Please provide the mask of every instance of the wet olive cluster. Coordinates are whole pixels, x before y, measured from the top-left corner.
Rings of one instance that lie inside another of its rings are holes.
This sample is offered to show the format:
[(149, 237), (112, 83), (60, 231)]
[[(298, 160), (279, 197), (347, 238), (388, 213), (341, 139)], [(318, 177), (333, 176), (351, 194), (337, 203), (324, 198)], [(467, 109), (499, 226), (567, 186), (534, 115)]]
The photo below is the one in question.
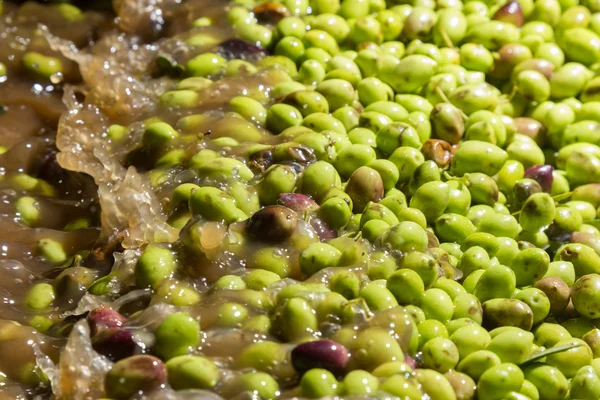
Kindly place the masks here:
[[(160, 115), (129, 125), (112, 124), (102, 135), (111, 146), (136, 145), (124, 162), (144, 172), (180, 240), (171, 244), (158, 239), (140, 249), (137, 259), (104, 275), (83, 266), (89, 252), (70, 254), (58, 240), (40, 239), (39, 255), (64, 269), (57, 278), (32, 285), (23, 304), (34, 315), (29, 324), (44, 334), (66, 335), (73, 323), (46, 317), (47, 311), (76, 292), (106, 302), (86, 313), (92, 348), (112, 363), (104, 380), (104, 396), (117, 400), (171, 388), (176, 391), (207, 390), (227, 399), (250, 394), (261, 399), (289, 398), (356, 397), (449, 400), (598, 400), (600, 393), (600, 4), (596, 0), (526, 0), (503, 3), (450, 0), (295, 0), (269, 1), (239, 0), (228, 4), (225, 17), (236, 38), (223, 41), (211, 34), (212, 18), (198, 18), (183, 40), (192, 49), (187, 60), (158, 55), (155, 69), (171, 80), (171, 87), (159, 97)], [(60, 61), (30, 52), (23, 57), (24, 65), (47, 78), (60, 72)], [(35, 198), (23, 195), (14, 204), (22, 223), (35, 228), (42, 215)], [(22, 174), (10, 177), (13, 186), (31, 194), (49, 193), (54, 188), (42, 179)], [(241, 82), (249, 83), (212, 108), (212, 98)], [(90, 221), (80, 218), (70, 222), (64, 230), (86, 229)], [(34, 384), (47, 384), (38, 370)]]

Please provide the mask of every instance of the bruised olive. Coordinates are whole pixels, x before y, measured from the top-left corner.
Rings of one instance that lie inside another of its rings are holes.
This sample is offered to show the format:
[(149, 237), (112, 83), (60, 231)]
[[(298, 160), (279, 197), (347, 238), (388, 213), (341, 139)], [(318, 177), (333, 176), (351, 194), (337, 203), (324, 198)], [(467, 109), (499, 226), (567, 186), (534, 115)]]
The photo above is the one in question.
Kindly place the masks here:
[(298, 193), (282, 193), (279, 197), (279, 202), (284, 206), (294, 211), (299, 212), (311, 212), (317, 210), (319, 207), (317, 203), (308, 196)]
[(423, 143), (421, 150), (426, 160), (430, 160), (435, 162), (440, 168), (445, 168), (449, 166), (452, 160), (454, 152), (454, 149), (451, 144), (443, 140), (437, 139), (429, 139)]
[(140, 392), (148, 393), (153, 390), (167, 383), (167, 370), (165, 364), (158, 358), (148, 355), (138, 355), (126, 358), (114, 364), (106, 376), (104, 384), (106, 393), (108, 397), (118, 400), (126, 400)]
[(369, 167), (363, 166), (353, 172), (348, 181), (346, 188), (346, 192), (352, 200), (353, 204), (353, 210), (356, 214), (362, 212), (366, 205), (370, 202), (379, 202), (383, 197), (384, 190), (383, 181), (379, 173), (375, 170)]
[(499, 9), (496, 12), (492, 18), (492, 19), (504, 22), (510, 23), (519, 27), (524, 24), (524, 18), (522, 10), (520, 5), (518, 1), (509, 1)]
[(127, 321), (126, 317), (110, 307), (105, 306), (101, 306), (90, 311), (87, 316), (87, 320), (90, 327), (90, 331), (91, 337), (103, 330), (109, 328), (119, 328)]
[(255, 213), (247, 220), (246, 227), (247, 233), (252, 237), (258, 240), (268, 242), (280, 242), (290, 237), (293, 233), (297, 224), (297, 217), (293, 210), (286, 207), (277, 205), (265, 207)]

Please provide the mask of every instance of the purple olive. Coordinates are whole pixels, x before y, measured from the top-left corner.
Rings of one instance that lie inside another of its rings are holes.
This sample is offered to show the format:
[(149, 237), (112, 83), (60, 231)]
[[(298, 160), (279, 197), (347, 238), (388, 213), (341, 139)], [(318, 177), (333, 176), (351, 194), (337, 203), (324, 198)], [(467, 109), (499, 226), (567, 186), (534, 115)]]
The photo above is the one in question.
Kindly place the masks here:
[(138, 355), (126, 358), (117, 362), (107, 374), (104, 383), (106, 396), (118, 400), (124, 400), (129, 399), (140, 392), (148, 393), (162, 386), (167, 384), (167, 370), (165, 364), (158, 358), (148, 355)]
[(289, 208), (278, 205), (267, 206), (253, 214), (247, 221), (246, 229), (248, 234), (255, 239), (267, 242), (280, 242), (290, 237), (293, 233), (297, 224), (297, 216), (295, 212)]
[(320, 218), (316, 216), (312, 216), (310, 219), (310, 224), (317, 234), (320, 240), (320, 241), (324, 242), (330, 239), (336, 238), (337, 234), (334, 230), (329, 227), (327, 223)]
[(300, 375), (313, 368), (320, 368), (328, 370), (337, 375), (343, 373), (349, 361), (349, 352), (344, 346), (330, 340), (318, 340), (301, 344), (295, 347), (291, 354), (292, 365)]
[(89, 312), (87, 318), (90, 328), (90, 332), (92, 337), (102, 330), (109, 328), (120, 328), (126, 321), (126, 317), (108, 306), (101, 306)]
[(110, 359), (111, 361), (115, 362), (133, 355), (140, 349), (133, 337), (133, 335), (130, 331), (120, 328), (107, 328), (94, 336), (92, 340), (92, 346), (94, 350)]
[(232, 59), (257, 60), (267, 55), (267, 53), (264, 49), (260, 47), (240, 39), (230, 39), (220, 43), (218, 50), (221, 55), (228, 60)]
[(294, 211), (299, 212), (303, 212), (305, 211), (310, 212), (315, 211), (320, 207), (317, 203), (308, 196), (298, 193), (283, 193), (279, 195), (279, 200), (282, 205), (289, 208)]
[(552, 175), (554, 168), (550, 165), (537, 165), (529, 168), (525, 170), (524, 178), (533, 179), (539, 183), (541, 187), (544, 192), (550, 192), (552, 186), (553, 180), (553, 175)]
[(494, 20), (500, 21), (513, 24), (520, 28), (524, 23), (524, 18), (522, 10), (518, 1), (510, 1), (504, 5), (504, 6), (497, 10), (493, 17)]

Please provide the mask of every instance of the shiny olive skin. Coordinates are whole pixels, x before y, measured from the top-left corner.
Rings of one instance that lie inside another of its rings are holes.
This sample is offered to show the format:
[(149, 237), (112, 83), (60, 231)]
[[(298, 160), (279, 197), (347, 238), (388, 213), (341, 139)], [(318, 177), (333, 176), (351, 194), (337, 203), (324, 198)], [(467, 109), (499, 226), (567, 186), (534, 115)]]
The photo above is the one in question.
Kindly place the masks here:
[[(114, 2), (114, 14), (68, 2), (0, 2), (7, 46), (0, 46), (0, 120), (0, 169), (6, 228), (1, 266), (4, 320), (0, 320), (0, 385), (7, 396), (105, 397), (113, 399), (173, 397), (276, 398), (386, 398), (446, 400), (598, 400), (600, 392), (600, 252), (600, 0), (511, 0), (501, 3), (453, 0), (237, 0), (226, 6), (196, 0), (146, 5), (144, 10), (127, 2)], [(120, 35), (98, 28), (116, 16)], [(64, 369), (76, 359), (79, 369)]]

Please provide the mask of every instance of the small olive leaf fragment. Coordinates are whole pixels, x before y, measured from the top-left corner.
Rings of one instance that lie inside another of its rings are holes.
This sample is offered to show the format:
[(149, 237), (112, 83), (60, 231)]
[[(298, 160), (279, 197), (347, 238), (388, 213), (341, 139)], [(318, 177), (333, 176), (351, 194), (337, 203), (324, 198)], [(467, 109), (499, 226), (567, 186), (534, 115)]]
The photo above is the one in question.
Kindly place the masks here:
[(573, 191), (569, 192), (556, 195), (551, 198), (553, 198), (555, 202), (561, 202), (567, 200), (573, 195)]
[(546, 350), (536, 354), (532, 356), (520, 364), (519, 367), (523, 367), (531, 364), (550, 355), (565, 352), (583, 345), (580, 343), (571, 343), (566, 345), (552, 348)]

